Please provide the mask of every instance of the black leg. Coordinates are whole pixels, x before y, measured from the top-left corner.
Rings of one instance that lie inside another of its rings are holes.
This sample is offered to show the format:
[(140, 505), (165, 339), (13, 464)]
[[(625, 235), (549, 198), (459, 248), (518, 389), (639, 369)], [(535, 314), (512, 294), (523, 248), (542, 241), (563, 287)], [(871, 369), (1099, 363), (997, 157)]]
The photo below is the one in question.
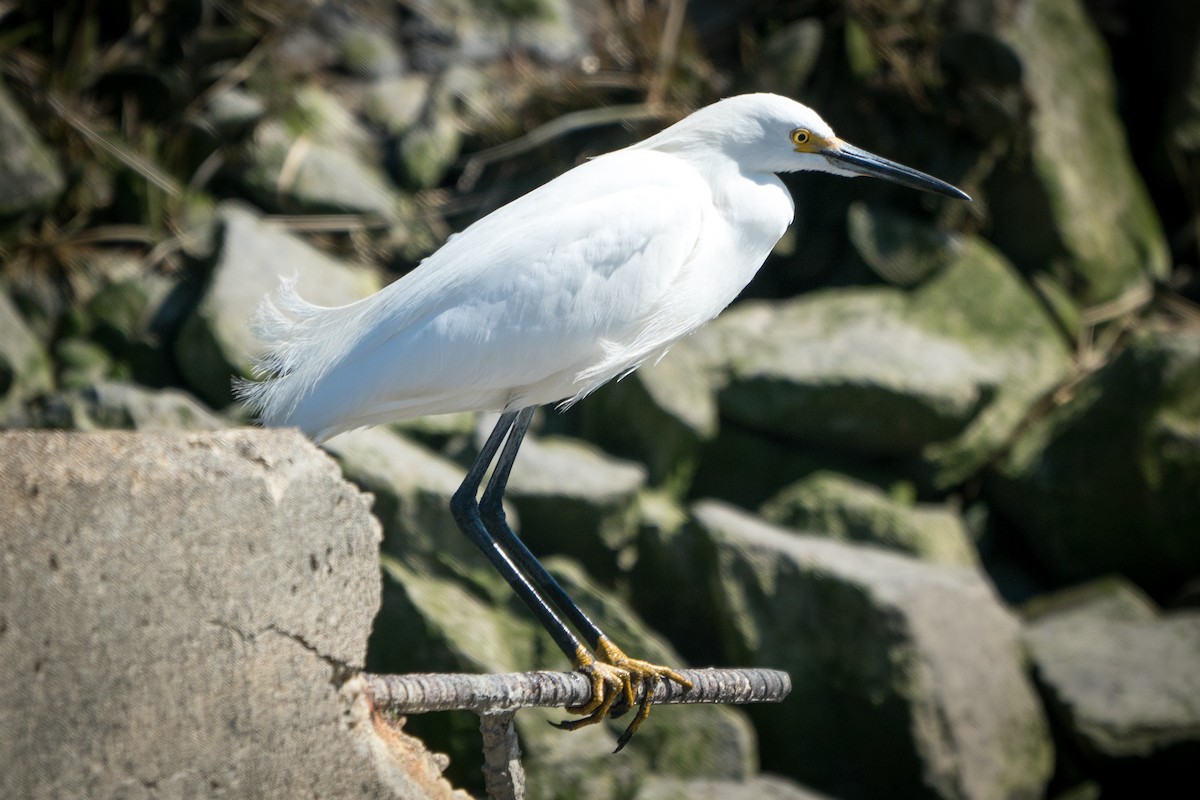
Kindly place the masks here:
[(536, 408), (530, 407), (518, 412), (479, 505), (480, 514), (487, 529), (517, 565), (558, 608), (593, 649), (597, 649), (604, 634), (586, 615), (507, 524), (502, 501), (504, 491), (519, 448)]
[(504, 413), (488, 438), (459, 488), (452, 497), (450, 507), (458, 527), (484, 554), (536, 616), (568, 658), (577, 663), (585, 651), (582, 645), (540, 595), (482, 522), (476, 495), (484, 476), (500, 445), (522, 412), (513, 411)]
[[(691, 683), (674, 670), (627, 657), (586, 616), (505, 523), (502, 505), (503, 492), (520, 444), (528, 428), (534, 408), (504, 412), (451, 500), (451, 511), (462, 532), (475, 543), (528, 606), (576, 668), (590, 677), (593, 695), (587, 704), (571, 711), (584, 715), (583, 719), (556, 724), (570, 730), (602, 721), (609, 713), (618, 697), (624, 696), (629, 706), (639, 705), (633, 720), (618, 739), (616, 750), (622, 749), (649, 713), (655, 680), (673, 680), (690, 689)], [(596, 654), (588, 652), (530, 582), (530, 577), (590, 641)], [(481, 502), (476, 500), (479, 487), (502, 442), (506, 442)], [(643, 689), (640, 704), (635, 684)]]
[[(587, 705), (574, 711), (586, 715), (584, 719), (556, 724), (561, 728), (574, 729), (599, 722), (609, 713), (617, 697), (623, 695), (629, 706), (639, 705), (634, 719), (618, 739), (616, 750), (621, 750), (649, 714), (654, 684), (659, 679), (676, 681), (688, 689), (692, 684), (674, 670), (627, 657), (620, 649), (615, 646), (583, 612), (507, 524), (502, 503), (504, 490), (521, 443), (533, 415), (534, 408), (524, 408), (511, 418), (506, 414), (500, 421), (508, 424), (508, 436), (477, 510), (492, 538), (516, 564), (560, 610), (585, 637), (595, 652), (595, 657), (581, 650), (573, 660), (576, 668), (590, 675), (593, 683), (593, 697)], [(488, 461), (498, 445), (489, 439)], [(642, 688), (642, 700), (637, 702), (635, 683)]]

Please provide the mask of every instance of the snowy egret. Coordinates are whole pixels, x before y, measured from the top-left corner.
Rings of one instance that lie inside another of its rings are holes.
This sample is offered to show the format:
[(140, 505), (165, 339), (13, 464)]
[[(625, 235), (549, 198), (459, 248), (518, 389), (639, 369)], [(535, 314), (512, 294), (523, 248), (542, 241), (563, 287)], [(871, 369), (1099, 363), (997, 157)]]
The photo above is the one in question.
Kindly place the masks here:
[[(793, 200), (776, 173), (812, 170), (844, 176), (873, 176), (964, 200), (969, 196), (943, 181), (847, 144), (811, 108), (772, 94), (749, 94), (713, 103), (638, 144), (592, 159), (488, 215), (453, 237), (413, 271), (371, 297), (344, 307), (326, 308), (305, 303), (287, 283), (261, 306), (255, 328), (268, 347), (257, 366), (261, 383), (239, 383), (238, 393), (266, 426), (297, 426), (318, 441), (363, 426), (424, 415), (463, 411), (501, 411), (500, 418), (450, 503), (454, 519), (523, 599), (573, 664), (592, 679), (593, 697), (567, 729), (601, 721), (621, 696), (639, 711), (618, 741), (618, 751), (648, 715), (655, 680), (687, 681), (674, 670), (627, 657), (577, 606), (506, 524), (501, 499), (513, 463), (536, 406), (552, 403), (570, 406), (606, 382), (663, 356), (673, 343), (718, 315), (753, 277), (794, 217)], [(481, 498), (476, 497), (493, 460), (496, 466)]]

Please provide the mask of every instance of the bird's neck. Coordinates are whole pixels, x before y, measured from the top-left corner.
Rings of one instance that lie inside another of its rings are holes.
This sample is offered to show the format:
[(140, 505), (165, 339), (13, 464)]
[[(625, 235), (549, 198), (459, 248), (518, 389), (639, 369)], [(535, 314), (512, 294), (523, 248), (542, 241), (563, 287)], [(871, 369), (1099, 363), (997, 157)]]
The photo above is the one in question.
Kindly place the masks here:
[(705, 175), (712, 192), (713, 203), (730, 223), (737, 227), (743, 228), (758, 241), (773, 236), (772, 244), (782, 236), (794, 216), (794, 205), (790, 194), (782, 182), (774, 173), (747, 171), (732, 159), (713, 160), (697, 168)]

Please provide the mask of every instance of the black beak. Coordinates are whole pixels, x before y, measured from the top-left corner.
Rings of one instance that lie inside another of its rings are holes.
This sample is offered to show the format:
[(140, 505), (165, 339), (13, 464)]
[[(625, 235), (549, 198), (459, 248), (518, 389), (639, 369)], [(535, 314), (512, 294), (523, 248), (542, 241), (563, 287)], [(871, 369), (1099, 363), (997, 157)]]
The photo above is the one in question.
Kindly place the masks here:
[(954, 186), (922, 172), (884, 158), (844, 142), (840, 142), (821, 151), (824, 156), (836, 167), (856, 175), (876, 177), (916, 189), (940, 194), (954, 198), (971, 201), (970, 196)]

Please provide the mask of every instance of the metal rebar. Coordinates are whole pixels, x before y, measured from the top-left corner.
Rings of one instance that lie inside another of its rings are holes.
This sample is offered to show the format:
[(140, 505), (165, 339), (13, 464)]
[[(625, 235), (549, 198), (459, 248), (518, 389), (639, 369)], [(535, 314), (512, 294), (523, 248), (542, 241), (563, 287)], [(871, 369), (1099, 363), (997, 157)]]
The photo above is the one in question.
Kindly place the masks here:
[[(591, 685), (586, 676), (577, 672), (570, 673), (537, 671), (480, 675), (455, 673), (399, 675), (364, 673), (363, 677), (375, 708), (399, 714), (410, 714), (454, 710), (470, 710), (480, 714), (529, 707), (576, 707), (584, 705), (591, 698)], [(792, 688), (788, 673), (764, 669), (683, 669), (680, 673), (694, 684), (687, 692), (677, 683), (659, 681), (654, 689), (653, 704), (690, 704), (701, 703), (744, 704), (782, 701)]]

